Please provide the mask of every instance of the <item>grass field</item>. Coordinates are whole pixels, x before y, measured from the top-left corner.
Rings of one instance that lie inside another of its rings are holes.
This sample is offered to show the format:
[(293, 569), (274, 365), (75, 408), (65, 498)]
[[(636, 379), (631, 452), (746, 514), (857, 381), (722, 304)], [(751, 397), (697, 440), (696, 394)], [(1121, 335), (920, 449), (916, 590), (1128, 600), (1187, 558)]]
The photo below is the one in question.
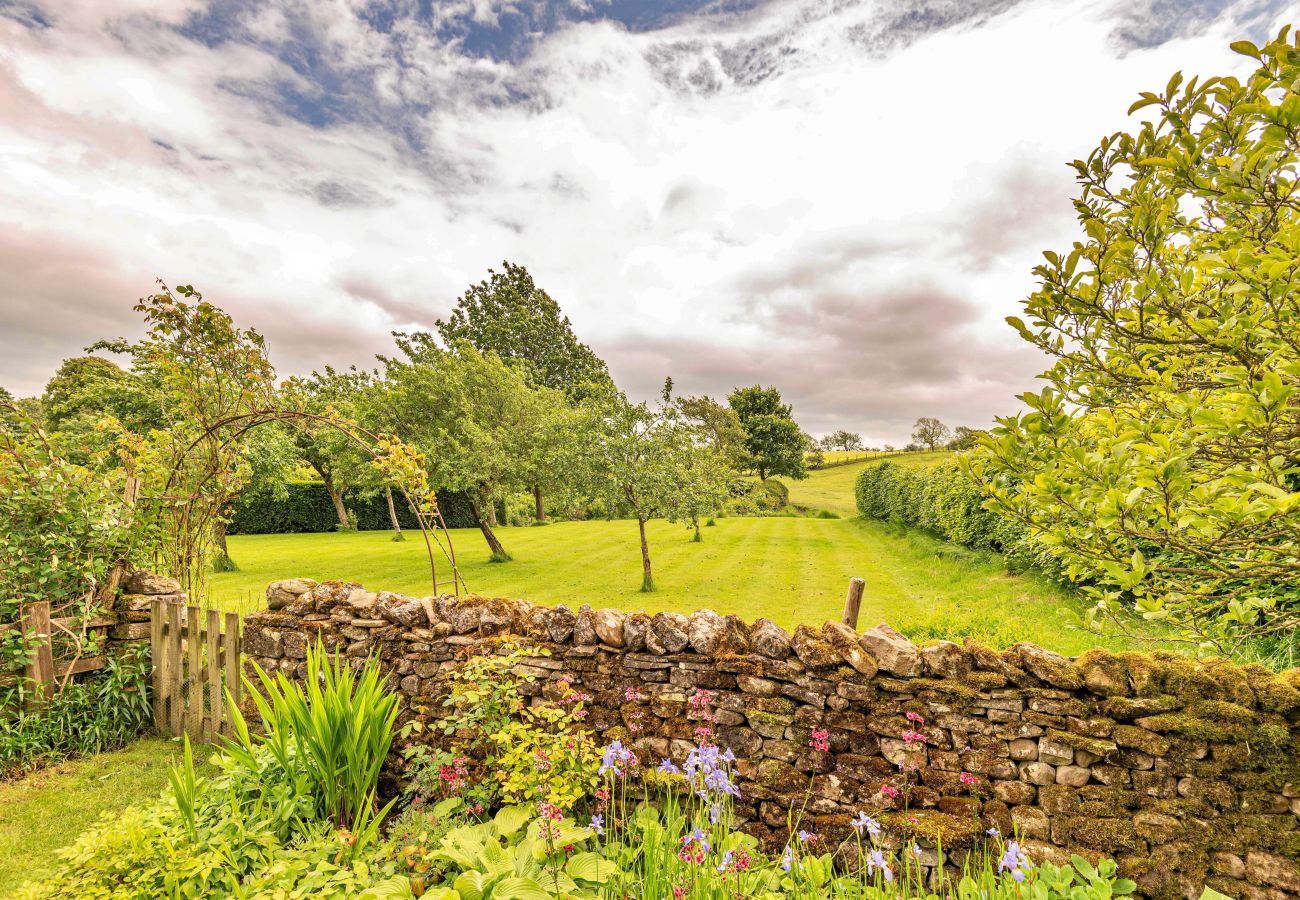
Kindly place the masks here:
[[(868, 581), (860, 621), (863, 628), (885, 620), (916, 639), (975, 637), (1000, 646), (1029, 639), (1062, 652), (1076, 653), (1091, 646), (1128, 647), (1120, 636), (1102, 638), (1073, 627), (1082, 605), (1073, 593), (1035, 576), (1008, 575), (999, 556), (972, 551), (882, 523), (856, 518), (851, 485), (862, 465), (822, 470), (791, 486), (791, 501), (801, 506), (834, 510), (842, 519), (801, 517), (723, 518), (703, 530), (704, 542), (693, 543), (686, 528), (659, 521), (648, 526), (657, 591), (641, 594), (636, 525), (630, 521), (567, 522), (529, 528), (501, 528), (498, 533), (515, 559), (505, 564), (490, 564), (482, 537), (474, 530), (452, 531), (463, 575), (472, 591), (548, 604), (608, 606), (627, 609), (691, 611), (702, 606), (750, 620), (766, 615), (787, 628), (801, 622), (817, 625), (839, 617), (848, 580), (857, 575)], [(228, 543), (240, 571), (212, 576), (214, 604), (243, 613), (262, 607), (266, 584), (284, 577), (336, 578), (415, 595), (430, 594), (427, 564), (418, 534), (396, 544), (386, 532), (235, 536)], [(937, 463), (940, 453), (909, 457), (913, 464)]]
[(70, 843), (101, 816), (154, 798), (166, 787), (168, 767), (180, 757), (180, 745), (167, 739), (145, 738), (122, 750), (64, 762), (12, 782), (0, 782), (0, 897), (8, 897), (22, 882), (39, 879), (50, 872), (58, 861), (52, 850)]
[[(807, 479), (796, 481), (783, 479), (789, 488), (791, 504), (811, 510), (825, 509), (843, 516), (857, 516), (854, 500), (854, 481), (863, 469), (878, 462), (874, 459), (867, 459), (857, 464), (849, 464), (811, 471)], [(953, 454), (947, 450), (888, 457), (889, 462), (907, 466), (932, 466), (952, 459)]]

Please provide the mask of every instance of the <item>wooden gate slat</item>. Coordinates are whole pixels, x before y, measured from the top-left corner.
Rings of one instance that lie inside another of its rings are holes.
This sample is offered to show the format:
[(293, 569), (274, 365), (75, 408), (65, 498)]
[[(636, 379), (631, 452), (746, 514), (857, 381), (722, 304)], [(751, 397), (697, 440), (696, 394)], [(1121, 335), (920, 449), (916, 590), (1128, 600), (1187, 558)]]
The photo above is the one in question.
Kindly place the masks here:
[[(225, 662), (225, 679), (231, 702), (237, 707), (240, 701), (240, 619), (236, 613), (225, 613), (225, 633), (223, 643)], [(227, 721), (223, 729), (226, 734), (232, 733)]]
[(177, 603), (167, 603), (165, 647), (167, 674), (168, 714), (169, 733), (174, 736), (178, 736), (182, 733), (183, 721), (183, 697), (181, 693), (181, 686), (183, 674), (182, 637), (180, 620), (182, 607)]
[(203, 622), (202, 610), (197, 606), (189, 606), (187, 612), (187, 621), (186, 628), (188, 667), (186, 731), (193, 738), (201, 738), (203, 727), (203, 698), (204, 682), (202, 670), (203, 658), (202, 626)]
[(160, 731), (165, 731), (165, 702), (164, 683), (165, 673), (163, 645), (164, 622), (163, 617), (163, 603), (155, 598), (151, 603), (150, 614), (150, 648), (152, 683), (153, 718), (155, 728)]
[(27, 638), (38, 642), (34, 658), (27, 668), (27, 675), (35, 684), (35, 697), (38, 704), (46, 703), (52, 698), (54, 689), (54, 668), (50, 637), (52, 629), (50, 614), (50, 606), (47, 600), (35, 603), (27, 604), (23, 607), (23, 629)]
[(221, 636), (221, 615), (216, 609), (207, 609), (205, 641), (207, 674), (206, 682), (210, 710), (208, 721), (208, 732), (214, 736), (220, 733), (223, 717), (221, 682), (221, 660), (219, 654), (219, 648)]

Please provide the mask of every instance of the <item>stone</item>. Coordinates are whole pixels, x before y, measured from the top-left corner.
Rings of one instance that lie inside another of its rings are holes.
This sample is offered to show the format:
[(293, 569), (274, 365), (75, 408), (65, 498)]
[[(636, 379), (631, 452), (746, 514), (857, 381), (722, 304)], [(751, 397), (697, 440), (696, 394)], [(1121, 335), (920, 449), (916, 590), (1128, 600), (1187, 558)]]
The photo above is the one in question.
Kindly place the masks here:
[(1229, 852), (1216, 852), (1211, 855), (1211, 868), (1217, 873), (1233, 879), (1241, 879), (1245, 877), (1245, 864), (1241, 857)]
[(862, 648), (856, 631), (840, 622), (828, 621), (823, 627), (823, 637), (832, 647), (842, 660), (858, 672), (869, 678), (876, 676), (879, 668), (873, 656)]
[(1038, 759), (1038, 742), (1025, 738), (1020, 738), (1010, 741), (1008, 754), (1013, 761), (1032, 761)]
[(749, 633), (750, 642), (755, 652), (767, 657), (780, 660), (786, 659), (791, 653), (791, 640), (789, 635), (782, 629), (769, 619), (760, 617), (753, 625)]
[(1245, 860), (1245, 877), (1253, 884), (1270, 886), (1293, 894), (1300, 893), (1300, 868), (1294, 863), (1281, 856), (1258, 851), (1249, 851)]
[(1074, 748), (1070, 745), (1053, 739), (1049, 737), (1044, 737), (1039, 740), (1037, 759), (1054, 765), (1068, 765), (1074, 761)]
[(390, 592), (380, 592), (376, 604), (376, 609), (383, 618), (388, 621), (407, 629), (423, 626), (428, 623), (425, 607), (420, 600), (403, 595)]
[(1076, 690), (1083, 686), (1083, 679), (1076, 666), (1069, 659), (1028, 642), (1021, 642), (1014, 645), (1011, 649), (1020, 661), (1022, 667), (1044, 683), (1067, 690)]
[(1081, 787), (1089, 783), (1091, 776), (1090, 770), (1086, 767), (1071, 765), (1064, 765), (1057, 768), (1056, 777), (1056, 783), (1076, 787)]
[(378, 593), (356, 588), (349, 591), (343, 602), (354, 614), (368, 615), (378, 601)]
[(1164, 844), (1171, 840), (1182, 825), (1177, 818), (1151, 811), (1141, 811), (1134, 815), (1133, 823), (1138, 835), (1154, 844)]
[(610, 608), (603, 608), (593, 612), (593, 626), (597, 637), (601, 643), (614, 648), (621, 648), (625, 645), (624, 628), (625, 615), (621, 611)]
[(1019, 771), (1020, 779), (1031, 784), (1042, 786), (1054, 784), (1056, 780), (1055, 769), (1049, 764), (1035, 761), (1020, 764)]
[(548, 610), (545, 619), (545, 628), (550, 641), (554, 643), (561, 644), (569, 642), (572, 637), (577, 616), (569, 609), (562, 604)]
[(762, 697), (776, 697), (781, 687), (778, 682), (762, 678), (744, 675), (737, 675), (737, 686), (742, 692)]
[(1139, 727), (1130, 725), (1117, 725), (1114, 730), (1113, 739), (1118, 746), (1134, 749), (1153, 757), (1162, 757), (1168, 753), (1170, 745), (1168, 740), (1155, 733)]
[(726, 623), (722, 616), (709, 609), (701, 609), (690, 615), (687, 630), (690, 647), (697, 653), (711, 657), (716, 654), (726, 635)]
[(583, 604), (579, 609), (575, 621), (573, 632), (573, 644), (577, 647), (595, 646), (598, 642), (594, 624), (594, 615), (590, 604)]
[(280, 580), (272, 583), (266, 588), (266, 596), (268, 608), (272, 610), (278, 610), (290, 605), (316, 586), (316, 582), (310, 579), (302, 578)]
[(651, 621), (650, 616), (643, 612), (635, 612), (625, 617), (623, 623), (623, 647), (630, 652), (638, 652), (644, 649), (646, 645), (646, 637)]
[(1018, 806), (1011, 809), (1011, 818), (1017, 833), (1025, 837), (1046, 840), (1049, 836), (1049, 817), (1043, 810), (1030, 806)]
[(752, 648), (749, 636), (749, 629), (745, 622), (738, 616), (728, 614), (725, 618), (725, 632), (724, 643), (727, 652), (738, 655), (748, 654)]
[(152, 625), (148, 622), (112, 625), (109, 629), (109, 637), (115, 640), (141, 640), (150, 638)]
[(791, 640), (792, 648), (801, 661), (810, 669), (828, 668), (836, 665), (841, 661), (839, 656), (829, 642), (822, 638), (818, 632), (806, 625), (801, 624), (796, 627)]
[(1015, 806), (1033, 803), (1037, 793), (1033, 785), (1023, 781), (994, 781), (991, 786), (995, 797), (1010, 806)]
[(517, 607), (515, 601), (499, 600), (486, 601), (481, 605), (477, 631), (483, 635), (494, 635), (514, 631), (517, 617)]
[(131, 574), (125, 583), (124, 592), (132, 594), (162, 595), (179, 593), (182, 589), (179, 581), (175, 578), (146, 571), (138, 571)]
[(245, 656), (277, 659), (283, 656), (283, 640), (280, 631), (246, 628), (241, 637), (241, 651)]
[(914, 677), (921, 674), (922, 666), (919, 652), (912, 642), (887, 624), (881, 623), (860, 635), (859, 643), (875, 660), (880, 670), (900, 677)]
[(657, 655), (674, 654), (682, 652), (689, 645), (689, 619), (684, 615), (673, 612), (660, 612), (653, 616), (646, 637), (647, 650)]
[(919, 649), (924, 667), (927, 673), (938, 677), (949, 678), (960, 678), (969, 675), (972, 669), (971, 661), (960, 645), (952, 641), (938, 640), (927, 644)]

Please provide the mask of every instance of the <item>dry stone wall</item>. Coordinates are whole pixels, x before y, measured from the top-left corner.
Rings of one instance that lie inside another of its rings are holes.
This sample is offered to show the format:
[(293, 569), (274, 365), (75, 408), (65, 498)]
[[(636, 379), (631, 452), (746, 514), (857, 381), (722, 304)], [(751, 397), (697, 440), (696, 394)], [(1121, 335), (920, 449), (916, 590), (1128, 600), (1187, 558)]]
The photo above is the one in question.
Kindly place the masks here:
[[(535, 607), (520, 601), (467, 597), (413, 598), (351, 584), (294, 579), (270, 585), (267, 610), (247, 617), (243, 647), (248, 661), (301, 678), (307, 648), (316, 638), (358, 660), (377, 653), (410, 707), (435, 707), (449, 669), (472, 655), (492, 652), (505, 635), (517, 635), (549, 653), (531, 658), (525, 669), (539, 679), (527, 687), (544, 694), (562, 677), (591, 696), (588, 724), (602, 742), (617, 738), (636, 746), (643, 760), (680, 759), (693, 742), (700, 715), (687, 702), (699, 690), (709, 691), (719, 744), (735, 751), (742, 794), (737, 809), (746, 830), (769, 842), (784, 841), (788, 811), (809, 801), (802, 825), (833, 841), (846, 835), (851, 814), (867, 809), (899, 840), (913, 836), (958, 852), (989, 828), (1019, 833), (1032, 856), (1061, 860), (1071, 853), (1112, 856), (1148, 897), (1197, 896), (1206, 883), (1231, 897), (1270, 900), (1300, 895), (1300, 674), (1166, 654), (1092, 652), (1071, 660), (1027, 643), (1000, 652), (973, 642), (917, 645), (884, 624), (859, 633), (837, 623), (787, 632), (765, 618), (751, 624), (703, 609), (691, 615)], [(903, 738), (913, 728), (926, 740)]]

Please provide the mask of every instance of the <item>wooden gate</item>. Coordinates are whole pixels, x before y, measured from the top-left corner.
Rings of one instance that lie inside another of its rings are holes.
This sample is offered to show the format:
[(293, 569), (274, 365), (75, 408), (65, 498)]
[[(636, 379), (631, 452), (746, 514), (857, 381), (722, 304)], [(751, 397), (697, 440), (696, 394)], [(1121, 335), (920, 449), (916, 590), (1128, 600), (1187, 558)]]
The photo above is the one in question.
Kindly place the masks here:
[(151, 641), (153, 672), (153, 709), (155, 724), (160, 733), (176, 736), (187, 734), (195, 741), (230, 732), (223, 685), (237, 704), (240, 696), (240, 619), (236, 613), (224, 613), (224, 632), (222, 628), (222, 614), (216, 610), (154, 600), (151, 609)]

